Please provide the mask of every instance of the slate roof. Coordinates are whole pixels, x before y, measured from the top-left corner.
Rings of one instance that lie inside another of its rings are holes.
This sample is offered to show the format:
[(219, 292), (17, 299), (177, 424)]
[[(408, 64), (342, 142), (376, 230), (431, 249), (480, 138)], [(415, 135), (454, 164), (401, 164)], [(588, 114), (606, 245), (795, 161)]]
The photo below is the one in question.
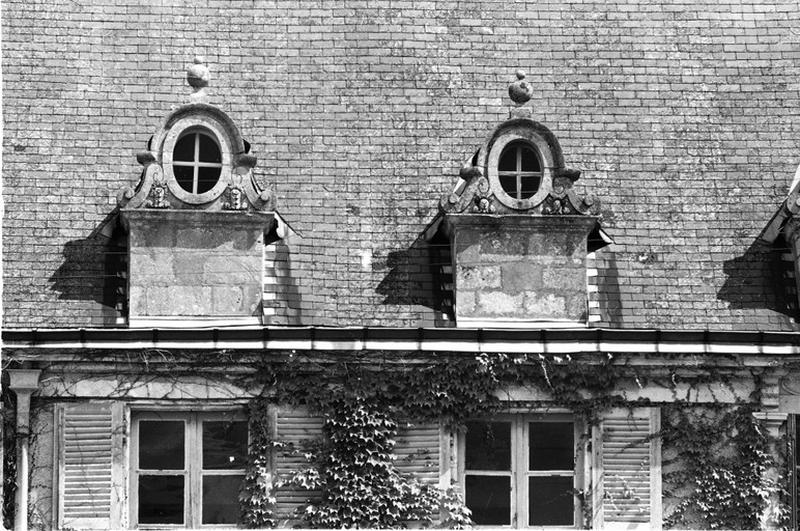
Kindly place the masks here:
[(520, 67), (534, 85), (533, 116), (558, 135), (567, 165), (583, 171), (577, 188), (602, 200), (603, 228), (616, 242), (596, 254), (599, 326), (631, 328), (797, 330), (785, 248), (758, 244), (758, 237), (786, 196), (800, 158), (799, 5), (793, 1), (520, 1), (274, 0), (165, 3), (99, 0), (37, 2), (6, 0), (3, 12), (3, 250), (3, 320), (6, 327), (90, 327), (113, 322), (113, 310), (103, 306), (107, 252), (96, 232), (114, 208), (118, 189), (136, 183), (141, 169), (135, 159), (166, 114), (187, 99), (183, 72), (194, 54), (203, 54), (210, 68), (212, 101), (231, 115), (260, 160), (255, 171), (260, 184), (275, 191), (281, 216), (303, 237), (277, 249), (275, 324), (425, 326), (442, 324), (435, 278), (422, 232), (436, 215), (440, 197), (452, 189), (462, 165), (508, 114), (507, 86)]

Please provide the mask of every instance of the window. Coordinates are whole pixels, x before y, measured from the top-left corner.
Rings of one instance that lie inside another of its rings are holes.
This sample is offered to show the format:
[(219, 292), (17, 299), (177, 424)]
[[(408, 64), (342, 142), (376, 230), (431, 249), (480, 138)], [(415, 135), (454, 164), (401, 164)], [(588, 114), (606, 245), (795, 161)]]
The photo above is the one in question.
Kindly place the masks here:
[(213, 137), (203, 131), (191, 130), (182, 135), (175, 144), (173, 155), (173, 172), (180, 187), (186, 191), (195, 194), (201, 194), (213, 189), (220, 177), (222, 166), (221, 152), (219, 146)]
[(541, 184), (542, 176), (541, 164), (535, 149), (528, 143), (524, 141), (515, 141), (508, 144), (501, 154), (498, 164), (498, 175), (501, 187), (511, 197), (518, 200), (526, 199), (536, 194)]
[(133, 419), (131, 494), (132, 522), (139, 528), (172, 526), (192, 528), (209, 525), (234, 525), (238, 522), (240, 513), (238, 497), (241, 483), (244, 477), (248, 445), (247, 422), (229, 413), (162, 413), (153, 412), (136, 414)]
[(471, 509), (474, 521), (479, 525), (507, 525), (518, 528), (533, 526), (574, 526), (576, 521), (575, 483), (576, 439), (575, 424), (570, 416), (526, 416), (519, 415), (498, 420), (468, 422), (463, 446), (465, 504)]

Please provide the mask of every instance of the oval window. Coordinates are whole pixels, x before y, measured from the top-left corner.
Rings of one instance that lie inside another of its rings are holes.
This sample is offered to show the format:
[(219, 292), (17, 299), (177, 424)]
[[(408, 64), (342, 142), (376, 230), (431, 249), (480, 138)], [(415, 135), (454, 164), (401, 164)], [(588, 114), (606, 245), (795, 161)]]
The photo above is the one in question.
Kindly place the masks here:
[(184, 133), (177, 141), (173, 152), (173, 171), (177, 182), (185, 191), (195, 194), (201, 194), (209, 191), (216, 185), (220, 177), (222, 166), (221, 152), (218, 144), (212, 136), (204, 132), (195, 130)]
[(540, 187), (542, 176), (541, 164), (537, 152), (529, 143), (522, 141), (515, 141), (508, 144), (501, 154), (498, 165), (498, 175), (501, 187), (508, 195), (517, 200), (526, 199), (536, 194)]

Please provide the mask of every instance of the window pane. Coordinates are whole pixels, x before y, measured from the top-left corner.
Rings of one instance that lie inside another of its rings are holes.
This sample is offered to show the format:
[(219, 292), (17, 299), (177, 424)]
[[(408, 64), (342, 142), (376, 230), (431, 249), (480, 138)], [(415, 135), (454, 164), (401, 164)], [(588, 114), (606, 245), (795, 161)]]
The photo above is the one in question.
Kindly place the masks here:
[(520, 198), (524, 199), (532, 196), (538, 191), (540, 183), (540, 177), (536, 176), (521, 176), (521, 183)]
[(517, 179), (516, 175), (500, 175), (499, 178), (500, 184), (502, 188), (507, 194), (513, 198), (517, 199)]
[(465, 505), (472, 511), (472, 520), (479, 525), (510, 525), (510, 508), (511, 478), (506, 476), (466, 476), (465, 481)]
[(245, 467), (247, 452), (248, 434), (246, 421), (228, 422), (222, 421), (202, 422), (203, 438), (203, 444), (202, 448), (204, 469), (241, 469)]
[(221, 172), (221, 168), (213, 167), (200, 167), (198, 174), (198, 186), (197, 193), (203, 193), (212, 189), (218, 181)]
[(209, 136), (204, 134), (200, 134), (199, 159), (202, 162), (208, 162), (221, 163), (221, 156), (219, 148), (215, 141)]
[(516, 171), (517, 169), (516, 163), (517, 149), (513, 143), (506, 147), (501, 155), (498, 165), (498, 171)]
[(211, 476), (205, 475), (203, 481), (202, 524), (237, 524), (240, 515), (239, 492), (244, 476), (240, 475), (232, 476)]
[(196, 134), (188, 134), (179, 139), (176, 143), (173, 153), (173, 161), (181, 161), (190, 162), (194, 161), (194, 151)]
[(173, 170), (176, 180), (181, 187), (185, 190), (189, 192), (193, 192), (193, 176), (194, 168), (190, 166), (180, 166), (174, 165)]
[(574, 508), (573, 477), (529, 477), (529, 525), (572, 525), (574, 518)]
[(161, 421), (141, 420), (139, 424), (139, 468), (153, 470), (182, 470), (184, 466), (184, 421)]
[(531, 422), (529, 426), (530, 432), (530, 470), (574, 470), (574, 431), (572, 422)]
[(510, 470), (511, 464), (511, 424), (507, 422), (468, 422), (467, 427), (465, 447), (465, 467), (469, 470)]
[(524, 145), (520, 145), (521, 155), (521, 171), (531, 171), (536, 172), (541, 171), (539, 162), (538, 158), (533, 150), (530, 146)]
[(140, 524), (182, 524), (184, 515), (184, 476), (151, 476), (141, 475), (139, 479), (139, 486), (138, 490), (139, 502), (138, 520)]

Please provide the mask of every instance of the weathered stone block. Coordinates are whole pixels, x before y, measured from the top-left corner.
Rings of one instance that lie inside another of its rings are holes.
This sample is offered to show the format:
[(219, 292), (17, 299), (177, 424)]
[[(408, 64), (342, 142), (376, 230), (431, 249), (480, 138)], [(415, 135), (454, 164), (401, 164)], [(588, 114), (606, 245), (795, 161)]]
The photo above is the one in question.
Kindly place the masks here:
[(560, 320), (581, 322), (586, 320), (587, 280), (585, 265), (587, 237), (597, 220), (590, 217), (567, 216), (492, 216), (476, 214), (448, 216), (446, 227), (456, 244), (455, 267), (456, 318), (468, 318), (472, 321), (490, 322), (495, 320), (504, 325), (520, 321), (539, 321)]
[(527, 234), (523, 232), (514, 230), (493, 230), (483, 232), (481, 240), (480, 249), (482, 257), (486, 257), (491, 255), (514, 256), (521, 256), (526, 253), (527, 241)]
[(154, 283), (159, 280), (165, 283), (174, 283), (175, 280), (173, 274), (173, 255), (170, 253), (162, 253), (152, 249), (145, 248), (141, 248), (136, 252), (131, 252), (130, 257), (130, 266), (132, 271), (136, 271), (138, 276), (149, 280), (148, 283)]
[(565, 297), (552, 294), (540, 294), (533, 291), (525, 292), (524, 310), (527, 317), (534, 319), (564, 319), (568, 318), (566, 307), (566, 301)]
[(519, 312), (523, 307), (523, 294), (513, 295), (498, 291), (492, 291), (490, 292), (479, 292), (478, 295), (476, 309), (476, 314), (481, 315), (489, 315), (510, 317), (514, 316), (518, 316)]
[(548, 232), (550, 233), (531, 234), (528, 239), (528, 253), (544, 256), (571, 257), (575, 255), (581, 256), (585, 255), (585, 235), (578, 234), (573, 232)]
[(203, 256), (195, 252), (182, 252), (175, 250), (171, 260), (173, 267), (173, 277), (177, 279), (177, 284), (192, 285), (198, 285), (202, 283), (203, 267)]
[(542, 271), (541, 267), (531, 261), (520, 261), (516, 262), (508, 263), (502, 265), (502, 291), (509, 293), (518, 293), (525, 290), (536, 289), (542, 287)]
[(501, 288), (501, 274), (499, 266), (457, 266), (457, 280), (459, 288), (471, 289), (476, 290), (490, 288)]
[(135, 286), (131, 286), (129, 292), (129, 304), (130, 308), (129, 311), (134, 315), (147, 315), (147, 309), (146, 288)]
[(130, 225), (131, 241), (130, 293), (137, 293), (138, 299), (131, 302), (131, 317), (136, 320), (151, 317), (221, 317), (258, 315), (263, 289), (263, 236), (266, 222), (270, 222), (269, 218), (252, 217), (236, 212), (207, 212), (188, 210), (159, 212), (137, 211), (126, 212)]
[(480, 250), (480, 243), (473, 243), (473, 244), (462, 246), (457, 252), (458, 261), (465, 264), (479, 262), (482, 258)]
[(476, 291), (466, 290), (463, 289), (458, 291), (457, 295), (458, 299), (458, 308), (460, 312), (464, 315), (469, 315), (474, 314), (475, 310), (476, 300)]
[(168, 223), (160, 223), (144, 222), (138, 230), (132, 230), (129, 237), (131, 249), (160, 247), (167, 248), (173, 248), (176, 244), (176, 235), (174, 226)]
[(244, 302), (244, 295), (241, 288), (237, 286), (214, 286), (212, 289), (212, 302), (215, 315), (229, 315), (242, 313)]
[(542, 272), (542, 286), (569, 291), (586, 291), (586, 276), (585, 269), (563, 264), (559, 265), (551, 265), (544, 268)]
[(570, 295), (567, 299), (567, 314), (571, 319), (582, 320), (586, 318), (588, 314), (588, 302), (583, 293), (577, 293)]
[(200, 316), (207, 315), (210, 308), (211, 294), (211, 288), (202, 286), (191, 286), (185, 285), (181, 286), (151, 287), (147, 289), (147, 312), (143, 315), (154, 316)]

